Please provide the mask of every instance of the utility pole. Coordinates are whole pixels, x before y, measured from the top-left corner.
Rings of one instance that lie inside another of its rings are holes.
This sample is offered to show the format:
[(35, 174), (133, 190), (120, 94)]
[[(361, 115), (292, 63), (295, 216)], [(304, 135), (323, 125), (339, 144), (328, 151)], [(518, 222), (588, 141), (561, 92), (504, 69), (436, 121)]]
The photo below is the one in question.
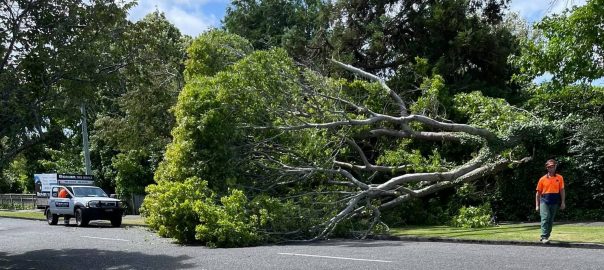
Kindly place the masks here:
[(84, 103), (81, 104), (82, 126), (83, 147), (84, 153), (85, 167), (86, 171), (85, 175), (92, 175), (89, 148), (88, 136), (87, 127), (87, 122), (86, 109)]

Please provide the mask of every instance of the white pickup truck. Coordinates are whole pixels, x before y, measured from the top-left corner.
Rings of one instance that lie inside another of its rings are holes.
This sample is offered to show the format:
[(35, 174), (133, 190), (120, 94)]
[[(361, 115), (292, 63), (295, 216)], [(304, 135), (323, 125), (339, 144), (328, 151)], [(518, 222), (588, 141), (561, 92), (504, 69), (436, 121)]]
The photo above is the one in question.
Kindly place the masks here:
[[(51, 187), (48, 201), (48, 205), (45, 210), (45, 214), (49, 225), (56, 225), (60, 216), (69, 219), (74, 216), (78, 227), (87, 226), (91, 220), (109, 220), (112, 226), (117, 227), (121, 226), (123, 213), (122, 205), (118, 199), (110, 198), (101, 188), (94, 186), (85, 186), (55, 185)], [(67, 192), (64, 198), (59, 197), (61, 189), (65, 189)]]

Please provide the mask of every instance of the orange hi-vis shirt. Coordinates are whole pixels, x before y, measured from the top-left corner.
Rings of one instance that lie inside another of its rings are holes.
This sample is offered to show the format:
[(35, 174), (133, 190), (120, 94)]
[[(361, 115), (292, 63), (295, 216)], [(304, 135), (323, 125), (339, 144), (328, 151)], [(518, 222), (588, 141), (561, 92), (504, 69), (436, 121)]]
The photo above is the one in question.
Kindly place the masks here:
[(68, 196), (67, 197), (68, 193), (67, 190), (63, 188), (64, 189), (61, 189), (58, 195), (59, 198), (67, 198)]
[(536, 190), (541, 193), (541, 201), (547, 204), (556, 204), (560, 202), (560, 192), (564, 187), (564, 180), (562, 176), (558, 174), (556, 174), (550, 178), (547, 174), (539, 179)]

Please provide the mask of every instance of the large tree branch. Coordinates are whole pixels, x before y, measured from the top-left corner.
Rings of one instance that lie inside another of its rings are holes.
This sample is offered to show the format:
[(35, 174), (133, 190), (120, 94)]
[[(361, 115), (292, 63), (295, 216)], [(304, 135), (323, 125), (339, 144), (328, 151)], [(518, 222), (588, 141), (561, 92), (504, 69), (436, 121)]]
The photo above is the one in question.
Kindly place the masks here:
[(365, 193), (360, 193), (348, 202), (346, 207), (335, 216), (329, 220), (321, 233), (311, 240), (318, 240), (323, 238), (332, 231), (339, 222), (343, 220), (351, 214), (355, 209), (358, 203), (361, 199), (365, 198)]
[(387, 92), (395, 101), (398, 104), (401, 116), (407, 116), (408, 114), (406, 106), (404, 102), (398, 94), (390, 88), (382, 78), (380, 78), (373, 74), (364, 71), (360, 69), (350, 65), (345, 64), (333, 59), (330, 60), (340, 67), (344, 69), (371, 80), (377, 81)]
[(368, 132), (375, 136), (387, 136), (403, 138), (408, 138), (424, 140), (429, 141), (440, 141), (461, 142), (460, 134), (456, 133), (440, 132), (419, 132), (411, 130), (401, 130), (403, 131), (396, 130), (386, 129), (375, 129)]
[(37, 144), (41, 143), (45, 141), (50, 137), (48, 132), (44, 133), (43, 133), (38, 136), (34, 137), (23, 142), (19, 145), (15, 147), (14, 147), (9, 151), (5, 153), (0, 153), (1, 157), (0, 168), (4, 166), (5, 164), (3, 163), (13, 160), (18, 154), (27, 149)]
[(293, 167), (282, 164), (283, 168), (284, 168), (284, 172), (289, 173), (302, 173), (317, 172), (321, 172), (333, 174), (339, 174), (350, 180), (354, 184), (358, 187), (363, 190), (368, 190), (369, 186), (355, 178), (351, 173), (345, 170), (341, 169), (333, 169), (313, 168), (309, 168)]
[(507, 159), (501, 159), (493, 163), (485, 164), (466, 173), (452, 180), (448, 181), (438, 182), (434, 184), (418, 190), (413, 190), (402, 188), (397, 188), (400, 190), (404, 189), (405, 194), (382, 204), (380, 208), (385, 209), (393, 207), (405, 201), (414, 197), (420, 197), (437, 192), (437, 191), (455, 186), (461, 183), (468, 182), (481, 178), (487, 175), (491, 175), (503, 170), (513, 163), (519, 164), (528, 162), (533, 158), (529, 157), (526, 157), (518, 161), (511, 161)]
[[(343, 120), (321, 123), (305, 123), (300, 125), (288, 126), (279, 126), (278, 129), (291, 131), (311, 128), (324, 129), (328, 129), (337, 128), (345, 126), (365, 126), (375, 124), (381, 122), (389, 122), (406, 126), (411, 122), (419, 122), (431, 128), (444, 131), (455, 132), (462, 132), (467, 134), (479, 136), (490, 141), (494, 141), (499, 140), (497, 136), (489, 130), (464, 124), (450, 123), (438, 121), (422, 115), (411, 115), (404, 117), (395, 117), (387, 115), (375, 113), (374, 116), (363, 119), (353, 119)], [(454, 140), (452, 134), (438, 134), (423, 132), (425, 133), (409, 133), (409, 136), (423, 137), (427, 139), (440, 140)], [(255, 127), (259, 129), (268, 129), (268, 127)], [(404, 133), (408, 131), (400, 131)], [(387, 132), (385, 131), (377, 131), (380, 132)]]
[(394, 177), (382, 184), (377, 187), (378, 189), (383, 190), (390, 190), (396, 187), (406, 183), (413, 182), (437, 182), (452, 181), (478, 168), (483, 164), (483, 160), (487, 156), (483, 154), (479, 154), (475, 159), (459, 167), (454, 169), (447, 172), (421, 173), (417, 173), (407, 174), (399, 176)]
[(395, 173), (407, 171), (413, 167), (411, 165), (391, 166), (382, 166), (370, 164), (366, 165), (358, 165), (345, 162), (338, 161), (334, 161), (334, 164), (341, 167), (342, 168), (361, 171), (366, 171), (373, 172), (371, 171), (380, 172), (384, 172)]

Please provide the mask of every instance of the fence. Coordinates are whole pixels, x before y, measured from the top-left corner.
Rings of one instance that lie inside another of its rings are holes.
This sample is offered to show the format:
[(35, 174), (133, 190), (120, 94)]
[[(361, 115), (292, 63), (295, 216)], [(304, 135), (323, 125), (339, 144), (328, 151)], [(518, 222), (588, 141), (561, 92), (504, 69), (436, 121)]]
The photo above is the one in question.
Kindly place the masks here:
[(145, 197), (145, 195), (132, 194), (130, 199), (128, 203), (129, 203), (131, 208), (132, 214), (138, 215), (140, 212), (139, 210)]
[(32, 209), (36, 208), (37, 202), (35, 194), (0, 194), (0, 208), (8, 207), (11, 208), (28, 209)]

